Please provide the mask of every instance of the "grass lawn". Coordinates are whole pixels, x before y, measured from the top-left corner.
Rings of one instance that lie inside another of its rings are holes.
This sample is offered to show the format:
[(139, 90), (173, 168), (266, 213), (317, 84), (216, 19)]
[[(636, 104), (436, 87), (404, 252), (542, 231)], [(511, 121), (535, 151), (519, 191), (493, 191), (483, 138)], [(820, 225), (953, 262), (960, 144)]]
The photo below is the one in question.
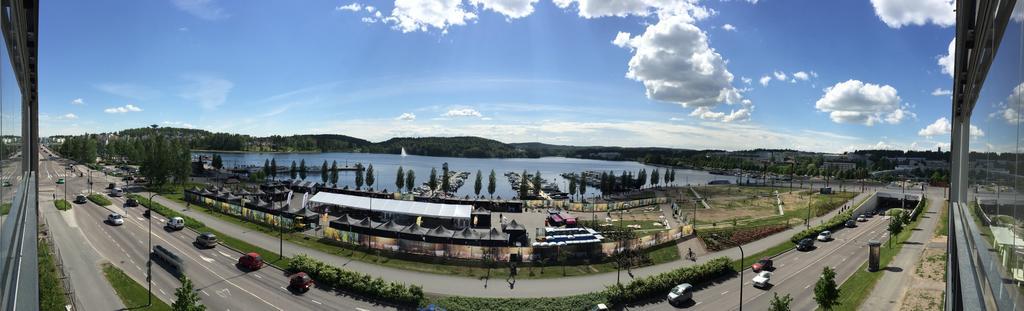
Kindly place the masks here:
[[(508, 276), (509, 271), (506, 267), (487, 269), (480, 262), (464, 261), (446, 261), (442, 258), (402, 258), (388, 257), (386, 253), (354, 247), (349, 245), (336, 245), (321, 241), (315, 237), (300, 233), (284, 233), (284, 239), (295, 244), (327, 253), (373, 264), (408, 270), (431, 273), (472, 277), (481, 277), (489, 275), (493, 278)], [(529, 264), (521, 264), (519, 268), (518, 279), (538, 279), (563, 277), (562, 266), (551, 264), (533, 267)], [(278, 234), (276, 229), (242, 220), (233, 216), (211, 211), (198, 206), (192, 210), (202, 212), (226, 222), (263, 233), (276, 238)], [(567, 265), (564, 270), (565, 276), (577, 276), (597, 273), (612, 272), (617, 270), (613, 261), (589, 264), (583, 263)], [(680, 256), (675, 243), (668, 243), (667, 245), (647, 250), (647, 255), (650, 261), (647, 265), (652, 265), (679, 260)], [(179, 196), (167, 196), (171, 200), (182, 202)], [(223, 240), (232, 238), (219, 233), (215, 233)], [(263, 255), (269, 260), (277, 257), (272, 255)], [(276, 254), (276, 252), (262, 253), (260, 254)], [(287, 266), (286, 262), (282, 264), (283, 268)]]
[(63, 211), (69, 210), (73, 207), (72, 206), (68, 201), (61, 199), (57, 199), (59, 200), (54, 201), (54, 204), (57, 209)]
[(98, 193), (94, 193), (87, 196), (88, 199), (94, 203), (103, 206), (108, 206), (112, 205), (112, 202), (102, 194)]
[[(850, 278), (840, 285), (840, 297), (837, 305), (831, 310), (859, 310), (860, 305), (867, 297), (883, 275), (882, 271), (872, 272), (868, 272), (867, 267), (868, 263), (864, 262)], [(879, 267), (883, 270), (900, 251), (904, 242), (909, 238), (917, 227), (923, 217), (920, 216), (908, 225), (898, 234), (893, 237), (892, 247), (888, 248), (888, 241), (884, 241), (881, 247)], [(927, 211), (929, 202), (925, 199), (923, 211)]]
[(154, 296), (153, 303), (149, 308), (145, 306), (148, 299), (148, 292), (145, 287), (129, 277), (123, 271), (108, 263), (103, 263), (103, 270), (105, 277), (115, 290), (116, 293), (128, 310), (171, 310), (170, 306), (158, 298)]
[(67, 303), (56, 262), (46, 240), (40, 239), (38, 242), (38, 273), (39, 306), (39, 310), (50, 311), (64, 310)]

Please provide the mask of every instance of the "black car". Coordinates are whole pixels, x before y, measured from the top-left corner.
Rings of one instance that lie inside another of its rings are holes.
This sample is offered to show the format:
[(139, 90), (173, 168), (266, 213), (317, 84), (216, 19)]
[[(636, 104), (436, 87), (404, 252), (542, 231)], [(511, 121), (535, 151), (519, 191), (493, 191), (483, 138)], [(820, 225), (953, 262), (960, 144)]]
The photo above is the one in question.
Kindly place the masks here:
[(857, 226), (855, 220), (848, 220), (845, 224), (846, 227), (849, 228), (853, 228)]
[(800, 240), (797, 245), (797, 250), (800, 251), (809, 251), (813, 249), (814, 247), (814, 240), (810, 238), (805, 238), (801, 240)]
[(125, 206), (130, 207), (138, 207), (139, 205), (138, 201), (137, 200), (133, 198), (130, 198), (126, 200)]

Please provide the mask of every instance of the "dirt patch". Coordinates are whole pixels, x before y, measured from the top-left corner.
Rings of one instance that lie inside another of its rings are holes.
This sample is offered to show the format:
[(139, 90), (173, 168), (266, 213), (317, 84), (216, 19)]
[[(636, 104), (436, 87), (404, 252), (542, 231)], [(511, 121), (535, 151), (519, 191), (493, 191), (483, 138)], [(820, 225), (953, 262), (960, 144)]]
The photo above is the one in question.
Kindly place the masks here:
[(904, 298), (899, 310), (905, 311), (943, 310), (943, 290), (926, 289), (918, 290), (916, 289), (912, 291), (908, 291)]

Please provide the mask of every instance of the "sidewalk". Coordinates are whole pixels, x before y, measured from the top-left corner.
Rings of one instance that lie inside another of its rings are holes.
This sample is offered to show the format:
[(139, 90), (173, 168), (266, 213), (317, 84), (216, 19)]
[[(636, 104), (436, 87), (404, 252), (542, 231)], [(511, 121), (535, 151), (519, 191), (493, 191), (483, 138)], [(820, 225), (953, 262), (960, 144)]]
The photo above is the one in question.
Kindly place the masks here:
[(928, 195), (929, 204), (926, 211), (921, 215), (922, 219), (918, 225), (917, 230), (912, 233), (910, 238), (904, 242), (901, 250), (888, 265), (887, 269), (882, 270), (883, 276), (876, 284), (868, 297), (872, 297), (864, 301), (860, 308), (866, 310), (895, 310), (900, 308), (901, 299), (912, 286), (913, 279), (911, 275), (919, 262), (924, 250), (932, 239), (938, 222), (940, 205), (944, 202), (943, 198), (932, 195)]
[[(424, 291), (431, 294), (486, 297), (553, 297), (579, 294), (601, 290), (616, 283), (617, 273), (606, 273), (582, 276), (547, 279), (518, 279), (513, 289), (502, 279), (494, 279), (489, 285), (487, 279), (481, 279), (426, 273), (380, 266), (333, 255), (299, 246), (286, 241), (284, 245), (284, 252), (286, 256), (306, 254), (319, 259), (328, 264), (369, 274), (385, 280), (422, 285)], [(196, 210), (185, 210), (184, 205), (157, 195), (154, 200), (204, 223), (208, 226), (223, 233), (269, 250), (278, 250), (280, 241), (275, 237), (228, 223)], [(700, 256), (694, 261), (680, 260), (647, 267), (632, 269), (632, 277), (643, 277), (658, 274), (682, 267), (700, 264), (721, 256), (740, 258), (738, 247)], [(792, 235), (803, 230), (804, 226), (798, 226), (793, 228), (745, 245), (744, 250), (746, 254), (753, 254), (789, 240)], [(823, 216), (812, 219), (812, 225), (819, 223), (839, 212), (833, 211)], [(866, 198), (869, 194), (863, 193), (853, 198), (854, 203)], [(622, 272), (621, 279), (623, 283), (631, 281), (631, 276)], [(150, 193), (138, 193), (147, 197)]]

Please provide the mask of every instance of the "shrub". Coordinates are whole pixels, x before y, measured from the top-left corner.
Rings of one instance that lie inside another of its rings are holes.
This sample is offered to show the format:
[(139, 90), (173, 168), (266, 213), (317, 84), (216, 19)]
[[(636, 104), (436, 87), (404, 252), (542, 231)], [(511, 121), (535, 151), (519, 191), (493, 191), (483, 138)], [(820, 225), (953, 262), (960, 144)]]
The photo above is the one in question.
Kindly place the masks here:
[(112, 202), (103, 195), (98, 193), (94, 193), (87, 196), (88, 199), (94, 203), (103, 206), (107, 206), (112, 205)]
[(387, 282), (380, 278), (374, 278), (367, 274), (339, 268), (324, 263), (304, 254), (293, 257), (288, 268), (293, 271), (300, 271), (305, 272), (320, 284), (352, 292), (384, 301), (393, 302), (406, 305), (417, 305), (425, 298), (421, 286), (392, 282)]

